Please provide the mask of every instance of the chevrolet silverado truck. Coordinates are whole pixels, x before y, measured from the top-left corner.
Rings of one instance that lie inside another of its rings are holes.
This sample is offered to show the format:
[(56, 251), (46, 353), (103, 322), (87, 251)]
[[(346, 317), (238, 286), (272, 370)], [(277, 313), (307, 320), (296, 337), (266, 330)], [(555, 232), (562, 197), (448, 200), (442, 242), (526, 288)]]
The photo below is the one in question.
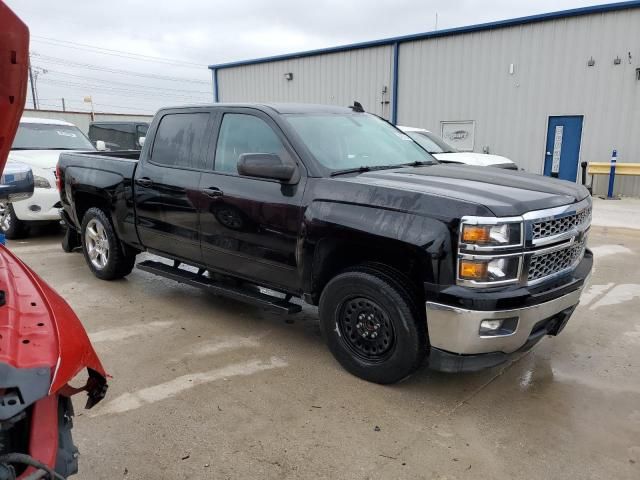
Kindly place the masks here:
[(321, 329), (333, 355), (350, 373), (377, 383), (396, 383), (414, 372), (427, 356), (431, 368), (447, 372), (468, 371), (494, 366), (533, 346), (545, 335), (558, 335), (574, 311), (592, 266), (592, 253), (585, 247), (591, 219), (591, 198), (584, 186), (526, 173), (462, 165), (442, 165), (404, 133), (380, 118), (355, 108), (302, 105), (219, 104), (207, 106), (160, 109), (153, 120), (141, 152), (64, 153), (60, 156), (57, 178), (71, 245), (81, 246), (89, 269), (99, 278), (112, 281), (131, 273), (138, 253), (148, 251), (169, 261), (145, 260), (137, 268), (220, 294), (287, 313), (300, 312), (301, 304), (293, 296), (319, 308)]

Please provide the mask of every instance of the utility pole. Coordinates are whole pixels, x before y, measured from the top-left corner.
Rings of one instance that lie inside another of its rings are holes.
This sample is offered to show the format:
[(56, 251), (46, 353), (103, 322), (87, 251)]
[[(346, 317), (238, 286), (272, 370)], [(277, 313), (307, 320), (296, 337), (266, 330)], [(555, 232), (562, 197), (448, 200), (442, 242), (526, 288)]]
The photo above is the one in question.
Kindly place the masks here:
[(85, 96), (84, 98), (84, 102), (86, 103), (90, 103), (91, 107), (91, 120), (95, 122), (95, 118), (94, 105), (92, 100), (92, 96)]
[(33, 106), (36, 111), (38, 109), (37, 100), (36, 90), (35, 86), (33, 73), (32, 68), (30, 61), (28, 65), (29, 69), (29, 76), (31, 87)]
[(62, 102), (62, 108), (63, 112), (66, 112), (66, 108), (65, 99), (64, 97), (61, 98)]

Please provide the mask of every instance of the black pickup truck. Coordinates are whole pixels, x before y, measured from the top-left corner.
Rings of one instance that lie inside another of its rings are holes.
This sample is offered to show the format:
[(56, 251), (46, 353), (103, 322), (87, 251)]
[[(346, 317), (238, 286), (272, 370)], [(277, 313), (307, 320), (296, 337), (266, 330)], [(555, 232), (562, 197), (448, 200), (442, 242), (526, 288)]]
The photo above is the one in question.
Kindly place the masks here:
[(140, 262), (139, 268), (224, 295), (288, 313), (302, 309), (292, 296), (318, 306), (322, 331), (334, 356), (347, 370), (370, 381), (389, 384), (410, 375), (428, 355), (429, 367), (444, 371), (468, 371), (496, 365), (535, 344), (542, 336), (559, 334), (575, 308), (592, 266), (592, 253), (585, 247), (591, 219), (591, 199), (586, 189), (573, 183), (502, 169), (441, 164), (397, 128), (377, 117), (354, 109), (304, 105), (219, 105), (161, 109), (151, 124), (142, 152), (70, 153), (60, 156), (57, 175), (67, 226), (66, 251), (81, 245), (89, 268), (101, 279), (113, 280), (131, 273), (137, 254), (145, 250), (170, 260)]

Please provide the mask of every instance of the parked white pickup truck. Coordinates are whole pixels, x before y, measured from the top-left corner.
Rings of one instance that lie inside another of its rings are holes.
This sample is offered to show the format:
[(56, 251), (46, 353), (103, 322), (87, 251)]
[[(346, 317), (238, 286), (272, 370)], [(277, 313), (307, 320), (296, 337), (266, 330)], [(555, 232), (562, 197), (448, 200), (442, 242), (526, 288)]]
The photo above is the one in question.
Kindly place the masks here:
[(28, 233), (30, 225), (34, 222), (59, 222), (60, 197), (56, 185), (56, 167), (61, 151), (77, 150), (86, 151), (95, 151), (96, 149), (82, 132), (74, 125), (64, 121), (49, 119), (22, 117), (18, 130), (9, 155), (9, 160), (28, 165), (33, 172), (35, 186), (33, 195), (29, 200), (16, 203), (0, 203), (0, 230), (10, 239), (23, 237)]
[(428, 130), (420, 128), (403, 126), (397, 126), (399, 128), (441, 162), (450, 163), (459, 163), (477, 166), (489, 166), (515, 170), (518, 170), (517, 165), (509, 159), (502, 156), (472, 152), (461, 152), (446, 143), (444, 140)]

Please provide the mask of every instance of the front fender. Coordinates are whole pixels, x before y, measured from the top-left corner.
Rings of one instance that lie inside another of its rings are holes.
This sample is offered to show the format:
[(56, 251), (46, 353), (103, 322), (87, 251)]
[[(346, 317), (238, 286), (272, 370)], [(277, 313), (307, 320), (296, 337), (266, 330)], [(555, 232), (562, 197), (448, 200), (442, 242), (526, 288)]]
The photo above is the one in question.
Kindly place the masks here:
[(317, 268), (316, 248), (326, 239), (334, 241), (356, 242), (369, 248), (376, 247), (382, 255), (386, 249), (397, 249), (409, 255), (418, 256), (421, 263), (429, 267), (423, 272), (425, 281), (436, 282), (444, 274), (452, 275), (453, 262), (451, 258), (451, 226), (440, 220), (402, 211), (366, 205), (336, 202), (323, 200), (313, 202), (305, 211), (303, 222), (303, 243), (305, 290), (310, 291), (313, 280), (313, 270)]

